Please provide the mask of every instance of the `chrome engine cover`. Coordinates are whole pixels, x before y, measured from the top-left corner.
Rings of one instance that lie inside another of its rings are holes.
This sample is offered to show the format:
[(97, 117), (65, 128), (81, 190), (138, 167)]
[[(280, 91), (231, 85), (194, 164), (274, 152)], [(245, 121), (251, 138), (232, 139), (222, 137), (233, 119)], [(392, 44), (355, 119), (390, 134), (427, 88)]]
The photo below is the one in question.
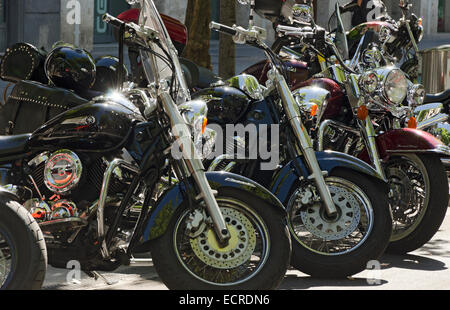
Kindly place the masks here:
[(44, 185), (51, 191), (58, 194), (67, 194), (76, 187), (80, 180), (82, 175), (82, 163), (77, 154), (69, 150), (59, 150), (49, 155), (46, 161), (44, 171)]

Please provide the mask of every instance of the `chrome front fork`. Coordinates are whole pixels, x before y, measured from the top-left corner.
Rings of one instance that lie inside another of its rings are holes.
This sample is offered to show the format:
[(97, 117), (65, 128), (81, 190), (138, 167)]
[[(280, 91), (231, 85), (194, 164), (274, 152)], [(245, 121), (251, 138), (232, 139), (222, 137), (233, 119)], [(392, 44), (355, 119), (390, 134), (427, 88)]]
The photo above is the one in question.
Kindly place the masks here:
[(320, 195), (325, 205), (326, 211), (329, 216), (333, 216), (338, 212), (333, 201), (328, 187), (325, 181), (326, 172), (322, 171), (317, 160), (315, 151), (311, 140), (307, 130), (304, 125), (301, 119), (301, 113), (300, 108), (296, 103), (295, 99), (285, 79), (278, 71), (273, 68), (269, 74), (269, 78), (273, 81), (282, 99), (283, 107), (291, 125), (300, 147), (311, 175), (307, 178), (314, 180)]
[(205, 203), (207, 211), (211, 218), (218, 238), (221, 243), (225, 243), (230, 237), (230, 235), (224, 219), (214, 195), (215, 192), (212, 190), (206, 177), (204, 166), (199, 156), (196, 156), (194, 143), (192, 138), (190, 129), (186, 124), (175, 103), (167, 92), (163, 92), (159, 95), (165, 111), (168, 115), (170, 120), (171, 120), (172, 132), (177, 140), (181, 144), (180, 146), (183, 156), (183, 160), (186, 165), (189, 174), (192, 175), (200, 191), (200, 195), (195, 198), (198, 199), (202, 199)]
[(370, 116), (366, 116), (368, 117), (363, 121), (359, 121), (362, 123), (361, 126), (364, 130), (365, 136), (367, 143), (368, 153), (371, 161), (375, 167), (376, 171), (382, 176), (385, 181), (386, 177), (382, 167), (377, 145), (376, 140), (376, 134)]

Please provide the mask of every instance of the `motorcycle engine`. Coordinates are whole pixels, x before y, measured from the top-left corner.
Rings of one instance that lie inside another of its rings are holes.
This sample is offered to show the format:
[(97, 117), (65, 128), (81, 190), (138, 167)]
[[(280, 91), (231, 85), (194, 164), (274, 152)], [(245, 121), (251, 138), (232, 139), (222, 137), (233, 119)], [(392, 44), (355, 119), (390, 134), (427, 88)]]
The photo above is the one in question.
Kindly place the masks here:
[(50, 155), (45, 164), (44, 173), (44, 183), (47, 188), (48, 189), (56, 194), (64, 194), (68, 193), (79, 184), (82, 175), (83, 167), (80, 158), (73, 152), (69, 150), (60, 150)]
[[(29, 166), (32, 170), (30, 179), (33, 190), (33, 197), (39, 197), (39, 199), (33, 198), (25, 203), (35, 218), (40, 221), (47, 221), (64, 218), (77, 217), (99, 198), (101, 188), (105, 171), (107, 166), (107, 162), (98, 156), (82, 154), (78, 154), (70, 150), (64, 149), (49, 153), (45, 153), (41, 154), (29, 162)], [(111, 181), (108, 194), (113, 195), (123, 190), (123, 184), (118, 180), (115, 179)]]

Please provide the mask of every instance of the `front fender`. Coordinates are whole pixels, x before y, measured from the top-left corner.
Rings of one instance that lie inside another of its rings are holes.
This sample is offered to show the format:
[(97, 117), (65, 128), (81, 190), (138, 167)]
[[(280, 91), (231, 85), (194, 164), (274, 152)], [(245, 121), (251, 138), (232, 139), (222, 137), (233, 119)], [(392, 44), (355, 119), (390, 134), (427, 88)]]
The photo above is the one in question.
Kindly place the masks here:
[[(316, 156), (322, 171), (326, 171), (330, 174), (337, 168), (343, 168), (353, 170), (376, 180), (387, 187), (387, 184), (374, 168), (362, 161), (352, 156), (343, 153), (330, 151), (326, 151), (324, 152), (316, 152)], [(298, 157), (286, 165), (277, 173), (270, 187), (273, 194), (285, 205), (288, 203), (289, 197), (292, 191), (292, 187), (297, 183), (300, 177), (307, 177), (310, 175), (301, 157)], [(302, 171), (302, 175), (299, 175), (296, 168), (296, 163)]]
[[(429, 133), (427, 132), (415, 129), (404, 128), (404, 129), (391, 130), (383, 134), (376, 137), (376, 141), (379, 155), (381, 159), (388, 160), (392, 154), (405, 153), (433, 153), (441, 155), (443, 157), (450, 157), (450, 148), (444, 145), (444, 143)], [(358, 158), (370, 164), (370, 158), (367, 149), (364, 149), (358, 156)]]
[(19, 202), (20, 200), (18, 196), (13, 192), (6, 188), (2, 186), (0, 186), (0, 197), (5, 198), (8, 200), (11, 200)]
[[(152, 240), (162, 236), (165, 232), (175, 211), (184, 205), (185, 200), (184, 195), (184, 184), (180, 183), (175, 185), (164, 194), (158, 201), (150, 215), (143, 232), (143, 242)], [(268, 202), (282, 214), (285, 215), (285, 210), (283, 205), (271, 192), (254, 181), (242, 176), (230, 173), (220, 172), (206, 172), (206, 176), (212, 189), (219, 191), (224, 188), (235, 188), (244, 191), (249, 195), (260, 198)]]

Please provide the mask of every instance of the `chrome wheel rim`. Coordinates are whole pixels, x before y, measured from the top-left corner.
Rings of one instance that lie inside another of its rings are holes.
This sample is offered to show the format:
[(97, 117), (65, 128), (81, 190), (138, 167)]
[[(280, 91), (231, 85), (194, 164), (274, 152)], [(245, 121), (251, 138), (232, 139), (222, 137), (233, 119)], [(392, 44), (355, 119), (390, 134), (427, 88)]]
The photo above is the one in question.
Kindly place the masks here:
[(389, 182), (391, 190), (389, 200), (393, 216), (393, 230), (391, 238), (391, 242), (401, 240), (413, 232), (421, 222), (427, 210), (430, 197), (430, 180), (426, 168), (418, 156), (411, 154), (407, 154), (393, 160), (386, 165), (385, 169), (387, 178)]
[(5, 287), (10, 280), (13, 268), (13, 248), (6, 235), (4, 235), (0, 230), (0, 286), (1, 288)]
[(204, 232), (195, 238), (190, 238), (186, 225), (186, 220), (189, 216), (190, 211), (186, 210), (176, 223), (173, 238), (173, 243), (176, 255), (183, 268), (195, 278), (205, 283), (220, 286), (229, 286), (236, 285), (246, 282), (257, 274), (265, 264), (269, 256), (270, 244), (268, 230), (262, 218), (242, 202), (228, 198), (224, 199), (218, 197), (217, 201), (229, 229), (231, 236), (229, 244), (225, 248), (220, 248), (211, 227), (206, 228)]
[(324, 205), (320, 202), (309, 205), (303, 205), (298, 199), (298, 195), (302, 188), (297, 189), (291, 197), (288, 204), (288, 224), (292, 237), (304, 247), (317, 254), (331, 256), (342, 255), (354, 251), (362, 245), (370, 235), (373, 227), (373, 218), (374, 220), (372, 205), (366, 194), (358, 187), (354, 184), (344, 179), (336, 177), (328, 177), (326, 182), (338, 211), (336, 218), (327, 218)]

